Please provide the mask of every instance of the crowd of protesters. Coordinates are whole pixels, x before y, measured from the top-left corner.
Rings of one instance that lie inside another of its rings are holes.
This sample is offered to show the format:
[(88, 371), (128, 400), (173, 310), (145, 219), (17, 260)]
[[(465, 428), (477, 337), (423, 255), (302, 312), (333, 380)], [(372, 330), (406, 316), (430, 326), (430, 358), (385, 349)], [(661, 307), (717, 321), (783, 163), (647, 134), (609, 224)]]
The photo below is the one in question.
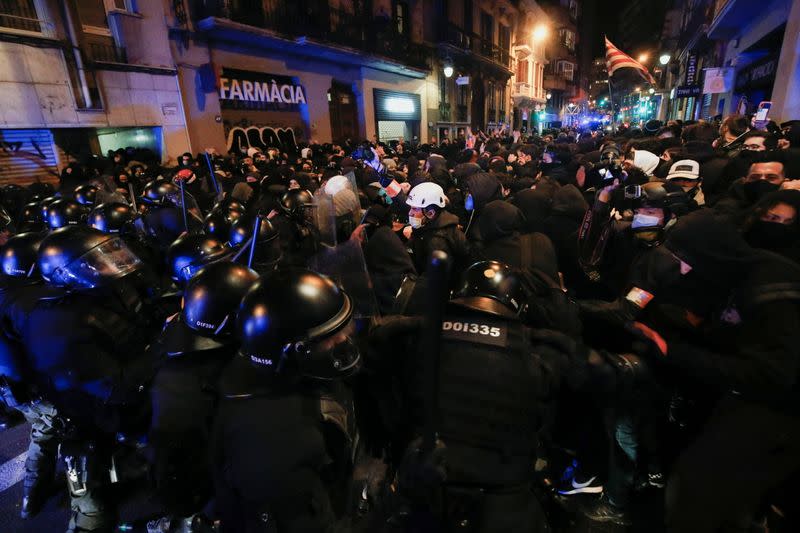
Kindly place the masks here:
[[(33, 516), (47, 501), (41, 485), (55, 475), (55, 446), (66, 459), (72, 513), (68, 531), (111, 531), (116, 524), (106, 458), (139, 437), (130, 455), (141, 455), (163, 519), (150, 518), (149, 530), (174, 531), (180, 519), (196, 531), (528, 531), (567, 530), (565, 516), (673, 532), (792, 531), (800, 526), (794, 477), (800, 467), (800, 122), (759, 124), (741, 115), (722, 120), (552, 129), (536, 135), (504, 130), (427, 143), (405, 140), (250, 147), (246, 151), (186, 153), (165, 167), (147, 150), (126, 149), (66, 165), (57, 183), (2, 188), (4, 297), (0, 298), (4, 339), (22, 372), (0, 365), (7, 408), (20, 410), (33, 426), (22, 515)], [(664, 501), (664, 514), (642, 517), (635, 511), (642, 494)], [(107, 474), (93, 478), (92, 453)]]

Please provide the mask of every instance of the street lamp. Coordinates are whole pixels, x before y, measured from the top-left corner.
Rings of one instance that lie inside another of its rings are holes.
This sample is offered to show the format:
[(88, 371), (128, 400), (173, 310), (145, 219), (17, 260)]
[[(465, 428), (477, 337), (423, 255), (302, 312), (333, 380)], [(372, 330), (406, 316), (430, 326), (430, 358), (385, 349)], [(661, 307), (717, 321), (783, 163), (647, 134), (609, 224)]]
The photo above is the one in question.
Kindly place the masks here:
[(535, 28), (533, 32), (533, 36), (534, 42), (539, 42), (543, 40), (547, 37), (548, 33), (548, 29), (544, 24), (540, 24)]
[(671, 58), (670, 54), (664, 53), (666, 54), (662, 54), (659, 58), (659, 63), (664, 66), (665, 66), (670, 62)]
[(447, 63), (444, 67), (443, 71), (446, 78), (451, 78), (454, 72), (454, 69), (452, 65), (448, 64)]
[(646, 53), (641, 53), (638, 58), (638, 60), (641, 64), (642, 63), (646, 62), (649, 58), (649, 54), (645, 52)]
[(552, 98), (552, 94), (548, 92), (546, 95), (546, 99), (549, 100)]
[(655, 89), (651, 87), (648, 91), (651, 95), (655, 93)]
[(636, 87), (635, 90), (637, 93), (641, 92), (641, 88), (640, 87)]

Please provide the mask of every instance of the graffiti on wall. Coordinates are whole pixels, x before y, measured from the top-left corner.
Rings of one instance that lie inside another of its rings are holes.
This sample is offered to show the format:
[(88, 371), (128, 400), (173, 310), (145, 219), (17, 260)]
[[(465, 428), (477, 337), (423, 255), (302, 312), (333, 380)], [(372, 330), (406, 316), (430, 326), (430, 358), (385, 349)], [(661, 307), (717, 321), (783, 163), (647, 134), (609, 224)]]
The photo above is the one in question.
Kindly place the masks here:
[(227, 138), (227, 149), (237, 151), (246, 152), (248, 148), (258, 148), (263, 151), (270, 147), (276, 147), (284, 151), (296, 151), (297, 145), (295, 132), (293, 128), (268, 127), (250, 126), (245, 127), (238, 126), (230, 128)]
[(0, 138), (0, 182), (8, 180), (21, 184), (25, 184), (37, 178), (54, 177), (58, 176), (55, 156), (50, 145), (41, 145), (41, 135), (33, 135), (25, 138), (26, 130), (13, 130), (0, 133), (2, 136), (11, 138)]

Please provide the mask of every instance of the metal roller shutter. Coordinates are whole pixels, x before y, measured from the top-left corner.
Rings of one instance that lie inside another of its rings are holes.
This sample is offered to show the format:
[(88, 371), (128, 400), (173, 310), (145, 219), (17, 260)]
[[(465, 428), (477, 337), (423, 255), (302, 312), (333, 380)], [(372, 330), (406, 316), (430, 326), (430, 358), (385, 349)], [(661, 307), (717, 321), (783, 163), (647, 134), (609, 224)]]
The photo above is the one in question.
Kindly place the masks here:
[(37, 177), (44, 181), (55, 181), (58, 177), (58, 158), (51, 131), (46, 129), (9, 129), (0, 131), (0, 185), (15, 184), (24, 186), (34, 182)]
[(421, 104), (420, 95), (411, 93), (392, 91), (381, 89), (373, 89), (374, 102), (376, 121), (417, 121), (421, 120)]

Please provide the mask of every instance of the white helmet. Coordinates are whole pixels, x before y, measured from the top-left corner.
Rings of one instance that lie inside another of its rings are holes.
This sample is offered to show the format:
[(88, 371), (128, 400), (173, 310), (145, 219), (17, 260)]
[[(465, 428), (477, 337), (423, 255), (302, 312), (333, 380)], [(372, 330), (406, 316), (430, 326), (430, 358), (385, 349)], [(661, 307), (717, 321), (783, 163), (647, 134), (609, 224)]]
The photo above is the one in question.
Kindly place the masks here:
[(410, 207), (424, 209), (432, 205), (442, 208), (446, 207), (444, 190), (438, 184), (431, 182), (424, 182), (411, 189), (406, 200), (406, 204)]
[(337, 193), (346, 188), (350, 187), (350, 180), (346, 176), (340, 175), (330, 177), (327, 181), (324, 188), (324, 192), (329, 195), (332, 196), (336, 195)]

